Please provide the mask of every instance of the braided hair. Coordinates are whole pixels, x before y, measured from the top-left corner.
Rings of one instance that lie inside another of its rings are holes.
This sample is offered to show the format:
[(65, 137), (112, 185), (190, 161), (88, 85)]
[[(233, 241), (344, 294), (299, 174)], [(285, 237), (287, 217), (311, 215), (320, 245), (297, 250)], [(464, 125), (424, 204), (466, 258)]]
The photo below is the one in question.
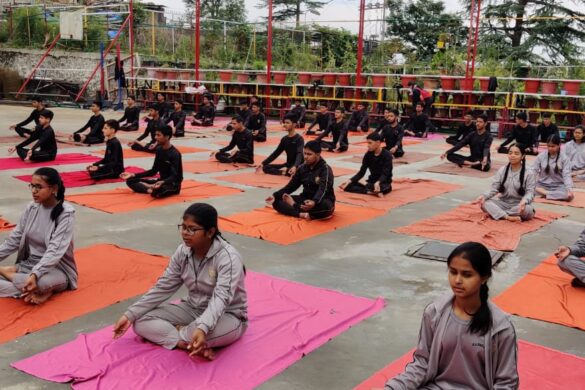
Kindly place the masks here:
[[(525, 146), (521, 144), (515, 144), (509, 147), (509, 151), (513, 148), (518, 148), (522, 156), (522, 164), (520, 172), (520, 188), (518, 189), (518, 193), (521, 197), (525, 195), (525, 183), (526, 161), (526, 157)], [(498, 189), (499, 193), (503, 193), (506, 191), (505, 186), (511, 166), (509, 162), (506, 167), (505, 173), (503, 178)]]
[(47, 167), (43, 167), (38, 169), (34, 172), (34, 175), (42, 177), (42, 178), (48, 185), (52, 186), (57, 185), (57, 191), (55, 197), (58, 202), (56, 206), (52, 210), (50, 216), (51, 220), (55, 222), (55, 226), (57, 226), (57, 221), (64, 209), (63, 204), (65, 197), (65, 187), (58, 171), (53, 168)]
[[(547, 144), (551, 144), (559, 146), (561, 142), (560, 143), (560, 138), (557, 134), (553, 134), (547, 139)], [(558, 162), (560, 155), (560, 150), (556, 155), (554, 172), (559, 175), (560, 171), (560, 170), (558, 166)], [(548, 174), (550, 173), (550, 169), (549, 164), (550, 159), (548, 157), (547, 159), (547, 165), (545, 169), (545, 173)]]

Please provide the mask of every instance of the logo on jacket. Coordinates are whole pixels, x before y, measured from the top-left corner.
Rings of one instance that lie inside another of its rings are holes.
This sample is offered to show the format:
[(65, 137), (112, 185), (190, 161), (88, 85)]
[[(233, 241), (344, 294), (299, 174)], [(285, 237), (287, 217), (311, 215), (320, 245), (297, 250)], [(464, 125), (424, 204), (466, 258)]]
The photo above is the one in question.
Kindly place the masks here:
[(320, 183), (320, 177), (318, 176), (316, 177), (315, 178), (315, 183), (318, 184)]
[(216, 270), (210, 268), (208, 272), (208, 274), (211, 279), (215, 279), (217, 278), (217, 274)]

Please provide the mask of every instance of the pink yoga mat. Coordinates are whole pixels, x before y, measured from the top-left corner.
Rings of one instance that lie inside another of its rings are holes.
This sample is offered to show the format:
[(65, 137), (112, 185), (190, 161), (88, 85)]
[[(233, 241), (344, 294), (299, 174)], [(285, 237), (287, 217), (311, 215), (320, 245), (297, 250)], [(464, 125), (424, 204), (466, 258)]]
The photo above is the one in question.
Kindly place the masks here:
[[(61, 177), (66, 188), (71, 188), (80, 187), (98, 184), (104, 184), (111, 183), (122, 182), (125, 181), (119, 178), (113, 179), (105, 179), (97, 181), (90, 178), (87, 171), (75, 171), (71, 172), (66, 172), (60, 173)], [(144, 169), (138, 167), (130, 166), (125, 169), (126, 172), (136, 173), (143, 172)], [(23, 175), (19, 176), (14, 176), (15, 178), (26, 182), (30, 182), (32, 175)]]
[(87, 154), (75, 153), (68, 153), (66, 154), (59, 154), (54, 161), (30, 163), (32, 162), (23, 162), (19, 157), (0, 158), (0, 170), (20, 169), (29, 168), (35, 168), (47, 166), (53, 166), (69, 164), (90, 163), (97, 162), (99, 158)]
[(63, 383), (72, 381), (74, 389), (218, 389), (253, 389), (350, 327), (373, 315), (385, 306), (382, 297), (374, 300), (288, 281), (263, 274), (248, 272), (246, 282), (249, 304), (249, 326), (244, 336), (235, 343), (219, 351), (214, 361), (210, 362), (190, 358), (184, 351), (176, 350), (172, 351), (147, 343), (130, 331), (119, 340), (113, 342), (111, 326), (93, 333), (79, 335), (75, 340), (24, 360), (13, 363), (13, 367), (42, 379)]

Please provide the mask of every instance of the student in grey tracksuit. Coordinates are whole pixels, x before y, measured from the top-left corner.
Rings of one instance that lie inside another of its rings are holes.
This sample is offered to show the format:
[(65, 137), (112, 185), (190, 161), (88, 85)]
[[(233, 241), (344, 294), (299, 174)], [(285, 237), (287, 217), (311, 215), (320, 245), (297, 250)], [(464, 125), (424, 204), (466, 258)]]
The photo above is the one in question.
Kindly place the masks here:
[(574, 276), (575, 277), (571, 283), (573, 287), (578, 287), (585, 288), (585, 261), (580, 257), (585, 257), (585, 230), (583, 230), (580, 235), (579, 239), (572, 246), (561, 246), (555, 253), (558, 259), (558, 265), (561, 270)]
[(533, 170), (538, 178), (536, 192), (547, 199), (554, 200), (571, 201), (574, 197), (572, 192), (573, 188), (573, 182), (571, 174), (571, 164), (568, 158), (560, 149), (560, 137), (557, 135), (553, 135), (548, 138), (547, 145), (548, 150), (540, 153), (532, 165), (531, 169)]
[[(198, 347), (203, 351), (208, 351), (212, 348), (226, 346), (238, 340), (244, 333), (247, 327), (247, 297), (244, 281), (245, 271), (241, 256), (235, 248), (220, 236), (217, 226), (217, 211), (209, 204), (197, 203), (190, 206), (184, 213), (183, 222), (179, 227), (184, 243), (180, 245), (171, 258), (169, 265), (154, 287), (127, 310), (114, 327), (115, 337), (119, 337), (133, 324), (135, 332), (150, 341), (169, 349), (179, 348), (197, 352)], [(166, 303), (184, 284), (189, 294), (178, 303)]]
[(572, 134), (573, 139), (564, 145), (564, 153), (569, 159), (571, 166), (571, 174), (574, 180), (585, 180), (585, 140), (584, 138), (585, 126), (580, 125), (575, 127)]
[[(530, 170), (526, 169), (525, 152), (522, 148), (512, 144), (510, 148), (512, 152), (509, 155), (510, 163), (499, 169), (495, 176), (490, 190), (476, 200), (480, 205), (483, 211), (489, 214), (495, 220), (505, 219), (522, 220), (531, 220), (534, 216), (535, 212), (532, 202), (534, 198), (536, 179), (534, 173)], [(495, 196), (499, 194), (499, 198)]]
[(0, 247), (0, 261), (17, 251), (16, 266), (0, 267), (0, 297), (24, 297), (27, 302), (41, 304), (53, 294), (68, 289), (76, 289), (78, 276), (73, 251), (74, 208), (64, 200), (65, 189), (57, 171), (52, 168), (39, 168), (34, 173), (30, 184), (34, 201), (29, 204), (17, 225)]
[(385, 390), (402, 390), (423, 389), (428, 390), (451, 389), (519, 389), (519, 378), (517, 368), (517, 341), (514, 327), (507, 314), (489, 301), (487, 281), (491, 275), (491, 257), (488, 250), (481, 243), (467, 242), (456, 248), (449, 257), (449, 281), (453, 292), (440, 297), (425, 308), (420, 329), (419, 338), (412, 362), (408, 364), (403, 372), (386, 383)]

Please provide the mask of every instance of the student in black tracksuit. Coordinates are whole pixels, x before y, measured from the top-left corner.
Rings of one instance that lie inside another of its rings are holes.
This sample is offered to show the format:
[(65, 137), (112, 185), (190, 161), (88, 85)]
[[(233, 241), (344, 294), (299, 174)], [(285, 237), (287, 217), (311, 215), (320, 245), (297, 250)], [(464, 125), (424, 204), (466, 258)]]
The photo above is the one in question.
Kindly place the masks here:
[(40, 97), (33, 97), (31, 102), (33, 110), (29, 116), (23, 121), (17, 124), (10, 126), (10, 130), (16, 131), (19, 136), (27, 138), (31, 134), (34, 129), (25, 128), (28, 124), (34, 121), (34, 127), (39, 126), (39, 117), (41, 112), (45, 109), (45, 105)]
[(135, 131), (139, 129), (140, 112), (140, 108), (136, 106), (135, 97), (133, 96), (127, 96), (127, 107), (125, 108), (123, 117), (118, 121), (120, 124), (120, 130), (125, 131)]
[(115, 120), (107, 120), (104, 126), (103, 131), (106, 142), (106, 150), (103, 159), (92, 164), (86, 168), (90, 177), (94, 180), (110, 179), (117, 178), (124, 172), (124, 166), (122, 145), (116, 137), (116, 133), (119, 129), (119, 122)]
[[(169, 105), (166, 100), (165, 96), (161, 93), (159, 93), (161, 92), (157, 93), (157, 101), (153, 104), (154, 108), (158, 111), (159, 117), (161, 120), (165, 121), (170, 114), (171, 109)], [(146, 121), (150, 121), (152, 117), (150, 115), (150, 120), (148, 117)]]
[[(103, 143), (104, 141), (103, 128), (105, 120), (101, 113), (102, 103), (98, 101), (91, 104), (91, 110), (93, 114), (87, 123), (81, 128), (73, 133), (70, 137), (73, 141), (84, 143), (88, 145)], [(90, 131), (86, 134), (82, 134), (88, 130)]]
[(357, 103), (357, 110), (353, 111), (348, 122), (348, 131), (356, 131), (369, 132), (369, 118), (366, 106), (364, 103)]
[(288, 114), (292, 116), (290, 117), (295, 119), (294, 123), (296, 128), (304, 128), (305, 126), (305, 119), (306, 109), (302, 104), (301, 99), (295, 99), (295, 103), (291, 108), (291, 109)]
[[(50, 125), (54, 115), (52, 111), (44, 109), (39, 116), (39, 124), (26, 140), (19, 144), (7, 150), (10, 154), (16, 151), (18, 155), (23, 161), (40, 162), (51, 161), (55, 160), (57, 153), (57, 144), (54, 131)], [(31, 148), (25, 148), (31, 143), (36, 142)]]
[(215, 107), (209, 95), (204, 95), (202, 99), (203, 104), (199, 108), (197, 113), (194, 117), (193, 121), (190, 123), (194, 126), (202, 126), (206, 127), (213, 126), (215, 115)]
[(539, 136), (540, 142), (547, 143), (548, 139), (553, 135), (556, 135), (560, 137), (559, 129), (551, 120), (551, 113), (542, 113), (542, 123), (537, 126), (537, 132)]
[[(348, 137), (348, 122), (344, 118), (344, 110), (341, 106), (335, 109), (333, 122), (331, 121), (327, 129), (316, 138), (316, 141), (320, 142), (322, 148), (328, 149), (332, 153), (339, 143), (338, 153), (347, 151), (349, 146)], [(333, 141), (323, 141), (323, 138), (327, 137), (332, 133), (333, 137)]]
[[(457, 144), (442, 155), (441, 159), (447, 158), (451, 162), (456, 164), (461, 167), (466, 166), (486, 172), (490, 170), (491, 165), (490, 150), (493, 138), (490, 132), (488, 131), (487, 116), (483, 114), (476, 117), (476, 131), (467, 135), (464, 139)], [(465, 156), (454, 153), (465, 146), (469, 146), (470, 152), (470, 156)]]
[(398, 158), (404, 156), (404, 152), (402, 142), (404, 134), (404, 130), (402, 126), (398, 121), (399, 115), (399, 110), (387, 108), (384, 111), (384, 119), (376, 131), (381, 137), (382, 141), (384, 141), (386, 150), (390, 151), (393, 157)]
[[(240, 103), (240, 107), (236, 116), (240, 116), (242, 119), (244, 124), (246, 123), (248, 119), (251, 114), (251, 110), (248, 104), (244, 99)], [(231, 126), (231, 122), (227, 125), (226, 130), (228, 131), (232, 131), (233, 129)]]
[(241, 163), (254, 164), (254, 142), (252, 132), (245, 127), (241, 117), (233, 117), (231, 123), (233, 130), (232, 138), (230, 142), (226, 147), (219, 149), (219, 151), (212, 153), (211, 157), (215, 157), (219, 161), (223, 163)]
[[(295, 132), (295, 125), (294, 125), (296, 117), (290, 115), (290, 113), (284, 118), (283, 127), (287, 132), (288, 134), (282, 137), (278, 146), (272, 154), (265, 159), (257, 169), (257, 171), (262, 171), (267, 174), (291, 176), (295, 174), (298, 167), (302, 163), (304, 158), (303, 154), (304, 140), (301, 135)], [(273, 161), (280, 156), (284, 151), (286, 154), (286, 163), (282, 164), (272, 164)]]
[(461, 141), (469, 134), (475, 132), (476, 128), (475, 124), (473, 122), (473, 117), (471, 113), (466, 113), (464, 117), (464, 122), (459, 125), (457, 133), (454, 135), (446, 138), (446, 142), (452, 145), (455, 145)]
[(538, 134), (536, 128), (527, 122), (527, 115), (525, 112), (521, 112), (516, 115), (516, 125), (504, 143), (502, 143), (498, 149), (498, 153), (507, 154), (509, 149), (507, 145), (513, 141), (526, 147), (525, 150), (526, 154), (534, 155), (538, 155)]
[[(161, 198), (179, 194), (181, 189), (181, 185), (183, 180), (182, 157), (180, 152), (169, 142), (172, 137), (172, 130), (169, 126), (165, 125), (161, 128), (156, 130), (155, 134), (157, 145), (153, 168), (144, 172), (135, 174), (127, 172), (123, 172), (120, 177), (125, 180), (129, 188), (138, 193), (148, 193), (154, 198)], [(153, 178), (158, 172), (159, 178)]]
[[(340, 185), (341, 189), (347, 192), (366, 194), (370, 194), (382, 197), (392, 191), (392, 173), (393, 169), (391, 153), (382, 147), (380, 134), (373, 132), (367, 136), (368, 150), (363, 158), (360, 170), (350, 180), (345, 182)], [(371, 172), (368, 178), (364, 183), (362, 180), (368, 170)]]
[[(155, 134), (157, 130), (162, 129), (162, 127), (166, 126), (164, 122), (160, 119), (158, 111), (155, 106), (151, 106), (148, 110), (150, 118), (148, 122), (147, 126), (143, 134), (138, 137), (135, 141), (133, 141), (128, 144), (133, 150), (146, 152), (154, 154), (156, 152), (157, 142), (155, 138)], [(150, 141), (144, 145), (142, 142), (142, 140), (148, 137), (150, 134)]]
[[(304, 163), (300, 165), (296, 172), (285, 187), (275, 193), (270, 197), (266, 199), (266, 203), (272, 203), (273, 208), (280, 213), (286, 215), (309, 220), (323, 219), (329, 217), (333, 214), (335, 207), (334, 180), (332, 170), (321, 156), (321, 147), (320, 142), (314, 140), (307, 142), (304, 148)], [(301, 185), (303, 189), (300, 195), (292, 195)]]
[(186, 114), (183, 110), (183, 102), (181, 99), (177, 99), (174, 103), (174, 110), (169, 116), (165, 122), (167, 125), (172, 122), (173, 124), (172, 128), (174, 137), (185, 137), (185, 126)]
[(251, 113), (244, 125), (248, 129), (252, 132), (253, 137), (254, 141), (259, 142), (265, 142), (267, 138), (266, 119), (265, 115), (261, 111), (261, 107), (259, 102), (255, 102), (251, 104)]
[(409, 136), (417, 137), (422, 138), (426, 138), (428, 133), (433, 127), (427, 114), (423, 112), (424, 108), (424, 104), (420, 102), (414, 107), (416, 111), (414, 116), (410, 120), (405, 130), (405, 134)]
[[(323, 132), (328, 128), (332, 120), (332, 116), (328, 111), (328, 106), (324, 103), (319, 104), (319, 112), (315, 116), (313, 121), (305, 133), (307, 135), (313, 135), (317, 134), (317, 131)], [(312, 129), (317, 125), (319, 130), (315, 131)]]

